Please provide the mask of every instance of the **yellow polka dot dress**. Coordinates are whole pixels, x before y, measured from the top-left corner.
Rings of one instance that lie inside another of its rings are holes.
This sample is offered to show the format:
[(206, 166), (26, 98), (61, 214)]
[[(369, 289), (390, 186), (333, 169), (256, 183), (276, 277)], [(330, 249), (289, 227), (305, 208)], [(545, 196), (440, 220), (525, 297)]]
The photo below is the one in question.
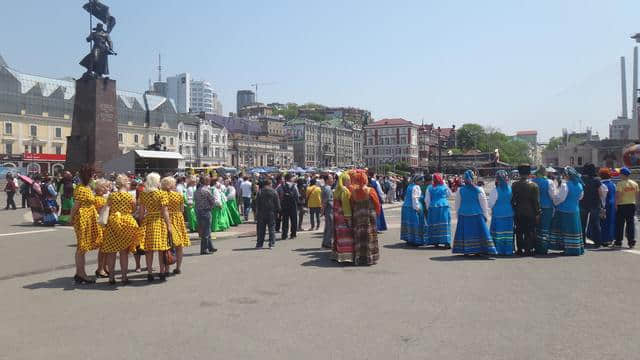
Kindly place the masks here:
[(86, 186), (80, 185), (74, 189), (74, 201), (79, 204), (78, 210), (73, 219), (73, 224), (77, 241), (77, 250), (84, 252), (90, 251), (100, 247), (103, 237), (103, 230), (98, 223), (98, 213), (96, 207), (96, 198), (90, 188)]
[(161, 213), (162, 206), (168, 206), (169, 202), (168, 192), (158, 190), (140, 193), (140, 204), (146, 208), (146, 215), (143, 222), (144, 234), (144, 247), (145, 251), (163, 251), (169, 249), (167, 234), (167, 228)]
[(172, 228), (173, 243), (175, 247), (187, 247), (191, 245), (187, 231), (183, 213), (184, 200), (184, 196), (177, 192), (168, 192), (169, 202), (168, 209), (170, 216)]
[(106, 253), (115, 253), (126, 249), (131, 250), (140, 244), (142, 234), (135, 219), (134, 220), (133, 213), (135, 204), (133, 196), (127, 192), (115, 192), (110, 195), (108, 199), (110, 206), (109, 218), (104, 233), (104, 242), (101, 250)]

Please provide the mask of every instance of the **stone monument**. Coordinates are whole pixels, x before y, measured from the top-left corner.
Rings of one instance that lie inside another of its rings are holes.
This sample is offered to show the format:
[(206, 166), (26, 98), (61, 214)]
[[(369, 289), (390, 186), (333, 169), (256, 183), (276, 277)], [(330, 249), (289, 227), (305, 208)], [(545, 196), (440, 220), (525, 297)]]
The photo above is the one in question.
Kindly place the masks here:
[[(108, 59), (109, 55), (117, 55), (113, 50), (113, 45), (110, 34), (116, 23), (116, 19), (110, 15), (109, 8), (98, 0), (91, 0), (82, 7), (90, 14), (90, 27), (91, 31), (87, 39), (91, 46), (90, 53), (79, 63), (87, 69), (80, 80), (76, 80), (75, 98), (71, 134), (67, 140), (67, 152), (65, 168), (71, 171), (76, 171), (84, 164), (90, 164), (100, 171), (104, 163), (120, 155), (118, 144), (116, 82), (105, 75), (109, 75)], [(106, 31), (103, 24), (98, 23), (94, 29), (91, 22), (94, 16), (107, 25)]]

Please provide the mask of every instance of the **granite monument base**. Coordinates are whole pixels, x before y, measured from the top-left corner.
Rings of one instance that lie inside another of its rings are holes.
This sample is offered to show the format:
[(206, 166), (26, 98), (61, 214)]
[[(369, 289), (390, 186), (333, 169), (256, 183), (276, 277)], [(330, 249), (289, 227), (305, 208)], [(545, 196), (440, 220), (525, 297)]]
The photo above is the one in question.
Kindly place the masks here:
[(105, 78), (83, 78), (76, 81), (75, 99), (71, 133), (67, 140), (67, 151), (65, 169), (74, 172), (78, 170), (83, 164), (89, 164), (100, 172), (106, 162), (121, 155), (118, 144), (116, 81)]

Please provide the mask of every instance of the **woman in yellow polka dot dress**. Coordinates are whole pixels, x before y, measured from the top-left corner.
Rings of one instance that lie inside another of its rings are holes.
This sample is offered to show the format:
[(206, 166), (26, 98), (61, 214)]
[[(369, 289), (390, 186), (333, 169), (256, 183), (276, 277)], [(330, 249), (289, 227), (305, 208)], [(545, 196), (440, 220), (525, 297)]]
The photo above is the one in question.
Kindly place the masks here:
[(129, 178), (121, 173), (115, 180), (117, 192), (111, 193), (108, 198), (107, 203), (110, 208), (108, 222), (105, 229), (103, 245), (101, 249), (103, 253), (107, 254), (107, 264), (110, 284), (115, 284), (115, 271), (116, 253), (119, 253), (120, 265), (123, 286), (129, 283), (127, 275), (128, 269), (128, 257), (130, 249), (135, 247), (140, 243), (142, 234), (133, 215), (136, 205), (134, 197), (129, 192)]
[[(99, 215), (107, 203), (107, 198), (109, 193), (111, 189), (111, 182), (103, 178), (95, 180), (95, 206)], [(98, 260), (97, 268), (95, 272), (96, 278), (109, 278), (109, 273), (107, 269), (107, 255), (102, 249), (102, 241), (99, 245)], [(104, 225), (99, 223), (99, 225), (103, 230), (104, 234)]]
[(160, 272), (159, 277), (161, 281), (165, 280), (168, 273), (168, 266), (165, 265), (161, 252), (169, 249), (168, 240), (168, 236), (171, 236), (172, 230), (171, 223), (168, 211), (169, 198), (166, 192), (159, 189), (160, 185), (160, 175), (156, 173), (151, 173), (146, 177), (145, 190), (140, 196), (139, 203), (142, 216), (142, 225), (145, 234), (144, 245), (148, 274), (147, 281), (153, 281), (154, 279), (152, 272), (153, 258), (154, 252), (158, 252), (159, 258), (159, 268)]
[(80, 170), (80, 174), (81, 184), (74, 189), (74, 198), (75, 202), (71, 212), (71, 221), (73, 225), (77, 241), (76, 254), (75, 253), (76, 273), (73, 280), (78, 284), (95, 283), (95, 280), (90, 280), (86, 274), (85, 265), (85, 253), (98, 248), (102, 242), (103, 234), (102, 229), (97, 222), (98, 214), (95, 205), (95, 197), (88, 185), (92, 179), (94, 169), (89, 166), (83, 166)]
[(167, 192), (169, 200), (168, 210), (172, 226), (172, 238), (173, 244), (176, 249), (176, 269), (172, 272), (177, 275), (181, 273), (181, 267), (183, 256), (183, 248), (191, 245), (189, 239), (183, 214), (184, 212), (184, 196), (180, 193), (176, 192), (176, 180), (172, 177), (164, 177), (161, 182), (161, 189)]

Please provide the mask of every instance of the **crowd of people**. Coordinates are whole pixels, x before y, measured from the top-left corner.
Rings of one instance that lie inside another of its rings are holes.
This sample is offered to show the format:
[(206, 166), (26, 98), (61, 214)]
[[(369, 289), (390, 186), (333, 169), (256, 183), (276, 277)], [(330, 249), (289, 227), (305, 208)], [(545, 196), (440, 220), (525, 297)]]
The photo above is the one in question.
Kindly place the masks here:
[[(14, 197), (19, 190), (23, 197), (22, 205), (31, 207), (34, 223), (47, 225), (68, 224), (74, 226), (77, 242), (75, 283), (95, 283), (85, 271), (85, 253), (98, 249), (96, 279), (107, 278), (110, 284), (115, 284), (115, 258), (119, 257), (122, 284), (128, 284), (129, 255), (135, 256), (136, 272), (142, 272), (141, 258), (146, 257), (147, 281), (154, 281), (154, 256), (158, 258), (158, 279), (165, 281), (173, 264), (175, 276), (181, 273), (184, 248), (190, 246), (189, 232), (198, 232), (200, 239), (200, 255), (207, 255), (218, 251), (214, 246), (215, 234), (248, 221), (252, 213), (257, 231), (256, 248), (276, 246), (276, 232), (281, 232), (280, 240), (293, 239), (303, 230), (304, 215), (309, 214), (309, 231), (318, 231), (324, 218), (324, 226), (321, 246), (331, 251), (331, 258), (339, 262), (373, 266), (379, 259), (378, 234), (388, 229), (382, 204), (403, 201), (400, 238), (410, 246), (434, 246), (452, 250), (453, 254), (475, 255), (529, 255), (560, 251), (567, 255), (583, 255), (587, 237), (594, 242), (594, 247), (621, 246), (625, 233), (630, 249), (635, 246), (634, 218), (639, 185), (630, 178), (630, 170), (624, 167), (620, 172), (621, 179), (614, 184), (610, 169), (599, 169), (588, 163), (580, 174), (571, 167), (565, 168), (562, 177), (552, 178), (542, 166), (532, 176), (529, 164), (518, 167), (519, 179), (512, 183), (504, 170), (496, 172), (495, 186), (487, 196), (474, 171), (468, 169), (462, 177), (447, 178), (439, 173), (411, 178), (381, 177), (371, 171), (356, 169), (340, 173), (222, 176), (212, 173), (162, 177), (155, 172), (147, 175), (113, 174), (107, 178), (98, 178), (93, 168), (83, 167), (75, 176), (66, 171), (58, 178), (35, 176), (31, 179), (20, 175), (21, 185), (13, 175), (7, 175), (7, 209), (16, 208)], [(452, 233), (451, 203), (457, 217), (456, 230)]]
[[(511, 255), (530, 256), (536, 254), (544, 255), (551, 251), (560, 251), (566, 255), (583, 255), (588, 239), (593, 241), (593, 248), (613, 246), (620, 247), (626, 234), (628, 248), (634, 249), (635, 243), (635, 228), (634, 222), (638, 192), (638, 184), (629, 178), (632, 172), (627, 168), (620, 169), (620, 180), (614, 184), (611, 169), (603, 168), (598, 171), (593, 164), (584, 165), (581, 174), (571, 167), (565, 168), (562, 176), (554, 176), (541, 166), (533, 174), (530, 166), (526, 164), (518, 167), (519, 179), (512, 184), (506, 171), (500, 170), (496, 172), (495, 188), (487, 195), (472, 169), (465, 172), (459, 187), (452, 190), (444, 181), (441, 173), (430, 176), (414, 176), (407, 188), (407, 194), (403, 204), (401, 226), (401, 239), (411, 246), (431, 245), (448, 249), (453, 248), (452, 253), (468, 255)], [(457, 221), (454, 237), (452, 236), (451, 213), (449, 200), (453, 195)]]

